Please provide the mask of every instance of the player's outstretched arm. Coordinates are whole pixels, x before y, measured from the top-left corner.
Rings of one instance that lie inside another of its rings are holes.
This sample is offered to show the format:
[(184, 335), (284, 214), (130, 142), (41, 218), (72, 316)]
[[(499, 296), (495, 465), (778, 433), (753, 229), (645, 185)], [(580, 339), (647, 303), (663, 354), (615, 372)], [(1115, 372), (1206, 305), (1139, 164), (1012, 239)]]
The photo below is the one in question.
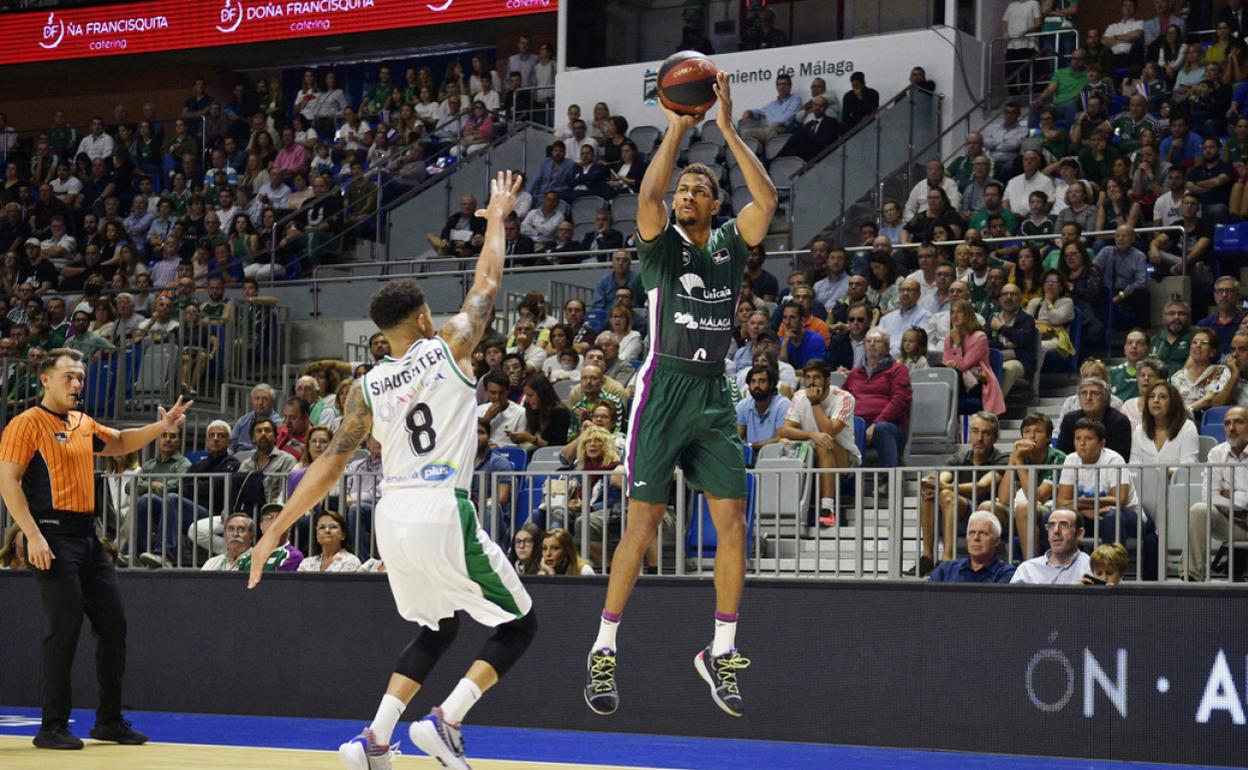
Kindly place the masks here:
[(252, 548), (249, 588), (254, 588), (260, 581), (265, 561), (279, 543), (279, 536), (330, 493), (371, 428), (371, 415), (362, 390), (363, 380), (357, 380), (351, 388), (344, 406), (344, 417), (328, 448), (310, 466), (297, 487), (268, 531)]
[(777, 191), (761, 161), (740, 137), (733, 121), (730, 88), (727, 74), (720, 71), (714, 89), (718, 99), (718, 111), (716, 122), (725, 139), (727, 146), (737, 160), (753, 201), (739, 211), (736, 220), (738, 232), (748, 245), (754, 246), (762, 242), (768, 233), (778, 202)]
[(452, 354), (464, 371), (471, 371), (471, 355), (483, 335), (500, 286), (505, 256), (505, 239), (504, 224), (513, 207), (521, 186), (521, 179), (510, 171), (500, 172), (490, 184), (491, 194), (487, 208), (476, 212), (477, 216), (485, 218), (487, 222), (482, 249), (477, 262), (473, 283), (459, 312), (446, 323), (439, 333), (448, 344)]
[(684, 134), (698, 122), (698, 118), (678, 114), (659, 103), (659, 107), (667, 121), (668, 128), (659, 147), (652, 157), (641, 182), (638, 193), (638, 207), (636, 218), (638, 233), (643, 240), (650, 241), (662, 233), (668, 222), (667, 191)]

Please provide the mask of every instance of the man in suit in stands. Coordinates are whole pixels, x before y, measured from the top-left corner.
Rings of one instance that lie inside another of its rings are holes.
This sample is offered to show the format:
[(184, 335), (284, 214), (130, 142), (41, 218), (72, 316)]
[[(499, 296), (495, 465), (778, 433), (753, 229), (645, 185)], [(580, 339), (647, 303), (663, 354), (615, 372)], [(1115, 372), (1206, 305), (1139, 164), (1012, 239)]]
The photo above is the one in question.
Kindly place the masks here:
[(828, 353), (828, 363), (835, 371), (849, 371), (861, 365), (865, 359), (865, 338), (870, 327), (871, 309), (864, 303), (859, 303), (850, 306), (847, 316), (848, 330), (832, 336)]
[(792, 136), (781, 151), (781, 155), (788, 155), (800, 157), (804, 160), (809, 161), (836, 141), (841, 133), (840, 122), (826, 113), (830, 104), (825, 96), (816, 96), (811, 100), (812, 114), (808, 121), (800, 124), (794, 129)]
[(597, 257), (600, 262), (608, 261), (608, 252), (622, 248), (624, 244), (623, 236), (619, 231), (613, 228), (609, 209), (604, 208), (595, 212), (595, 227), (594, 231), (585, 235), (579, 248), (584, 251), (598, 251)]
[(508, 216), (504, 224), (505, 240), (506, 267), (513, 267), (529, 263), (525, 258), (516, 259), (516, 255), (532, 255), (536, 250), (533, 239), (520, 233), (520, 224), (519, 219), (513, 210)]

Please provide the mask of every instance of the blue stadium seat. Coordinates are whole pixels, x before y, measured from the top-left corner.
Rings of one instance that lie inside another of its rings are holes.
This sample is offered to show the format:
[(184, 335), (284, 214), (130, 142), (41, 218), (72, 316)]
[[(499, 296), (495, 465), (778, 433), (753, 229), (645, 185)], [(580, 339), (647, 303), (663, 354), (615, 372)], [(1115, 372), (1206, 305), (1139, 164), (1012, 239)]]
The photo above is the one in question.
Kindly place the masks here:
[(523, 477), (512, 493), (513, 532), (517, 530), (529, 520), (533, 510), (541, 506), (543, 501), (542, 490), (544, 483), (548, 476), (539, 476)]
[(528, 465), (528, 453), (523, 449), (516, 446), (506, 446), (502, 447), (497, 447), (493, 450), (506, 457), (511, 464), (513, 469), (518, 472), (524, 472)]
[[(693, 556), (713, 556), (717, 548), (717, 534), (704, 492), (697, 492), (694, 497), (694, 517), (686, 538), (686, 554)], [(754, 545), (753, 536), (756, 516), (755, 505), (755, 496), (756, 478), (752, 473), (746, 476), (746, 548), (747, 556), (753, 555)], [(699, 538), (702, 542), (699, 550)]]
[(854, 431), (855, 443), (858, 448), (861, 455), (865, 458), (866, 452), (866, 434), (867, 424), (863, 418), (854, 416)]
[(1219, 443), (1226, 441), (1224, 425), (1225, 414), (1232, 406), (1210, 407), (1203, 415), (1199, 431), (1200, 435), (1214, 438)]
[(207, 457), (209, 453), (205, 449), (200, 451), (190, 452), (185, 455), (187, 459), (192, 465)]
[(747, 444), (743, 444), (743, 459), (746, 467), (753, 467), (755, 458), (755, 454), (751, 446)]
[(1241, 254), (1248, 250), (1248, 222), (1228, 224), (1217, 224), (1214, 228), (1214, 252), (1220, 256)]

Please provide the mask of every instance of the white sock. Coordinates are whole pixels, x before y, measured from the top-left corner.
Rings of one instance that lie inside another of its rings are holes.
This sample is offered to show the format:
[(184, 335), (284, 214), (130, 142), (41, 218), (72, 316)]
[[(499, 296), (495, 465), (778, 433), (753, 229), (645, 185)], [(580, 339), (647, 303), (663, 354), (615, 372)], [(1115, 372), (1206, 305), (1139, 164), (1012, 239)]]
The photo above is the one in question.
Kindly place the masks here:
[(386, 694), (382, 698), (375, 716), (370, 726), (378, 743), (384, 745), (388, 745), (395, 727), (405, 710), (405, 705), (401, 700), (394, 696)]
[(735, 647), (735, 634), (737, 626), (737, 615), (724, 615), (717, 612), (715, 619), (715, 628), (711, 651), (712, 656), (718, 656), (726, 654)]
[(826, 509), (830, 511), (834, 510), (834, 499), (827, 497), (822, 497), (820, 504), (822, 509)]
[(592, 648), (593, 651), (598, 651), (605, 648), (616, 652), (617, 646), (616, 638), (619, 622), (618, 615), (615, 620), (605, 617), (605, 612), (600, 621), (600, 626), (598, 634)]
[(475, 683), (466, 678), (462, 678), (451, 693), (441, 705), (445, 721), (453, 726), (461, 723), (468, 712), (481, 696), (481, 691)]

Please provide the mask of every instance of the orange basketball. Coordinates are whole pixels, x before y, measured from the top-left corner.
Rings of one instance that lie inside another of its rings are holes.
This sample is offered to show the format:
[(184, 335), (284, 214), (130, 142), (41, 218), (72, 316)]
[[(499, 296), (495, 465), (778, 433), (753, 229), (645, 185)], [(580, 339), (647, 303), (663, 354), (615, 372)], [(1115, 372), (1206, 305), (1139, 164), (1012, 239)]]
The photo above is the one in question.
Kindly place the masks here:
[(718, 72), (716, 65), (708, 58), (696, 51), (687, 50), (675, 53), (666, 59), (658, 71), (658, 83), (659, 97), (663, 105), (679, 114), (701, 117), (714, 105), (716, 98), (713, 88)]

